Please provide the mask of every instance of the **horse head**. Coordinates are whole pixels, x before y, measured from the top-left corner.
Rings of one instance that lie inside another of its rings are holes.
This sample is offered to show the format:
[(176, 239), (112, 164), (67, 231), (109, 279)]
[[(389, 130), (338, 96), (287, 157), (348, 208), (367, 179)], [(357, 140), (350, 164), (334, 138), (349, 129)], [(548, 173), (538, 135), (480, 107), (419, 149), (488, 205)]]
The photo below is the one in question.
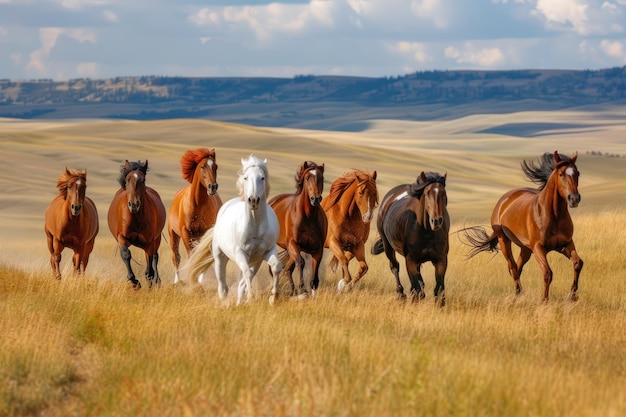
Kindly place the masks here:
[(204, 161), (199, 167), (202, 178), (207, 189), (207, 194), (212, 195), (216, 194), (218, 188), (217, 177), (217, 172), (218, 166), (214, 158), (208, 156)]
[(147, 159), (143, 164), (132, 164), (126, 159), (124, 167), (126, 171), (125, 182), (125, 186), (128, 202), (129, 211), (134, 214), (139, 212), (146, 189), (145, 181), (145, 177), (148, 167), (148, 163)]
[(373, 213), (378, 204), (378, 194), (376, 184), (377, 171), (373, 171), (373, 173), (364, 178), (359, 173), (355, 173), (357, 180), (357, 187), (354, 196), (354, 202), (362, 215), (362, 222), (369, 223), (373, 217)]
[(423, 171), (420, 175), (422, 181), (429, 184), (424, 188), (423, 195), (423, 201), (424, 207), (429, 218), (429, 226), (434, 231), (441, 229), (444, 224), (445, 218), (445, 212), (447, 204), (447, 196), (445, 186), (445, 181), (447, 176), (446, 172), (439, 180), (433, 181), (428, 180), (424, 172)]
[(79, 171), (74, 170), (70, 171), (67, 167), (59, 179), (60, 188), (64, 188), (60, 191), (65, 194), (65, 199), (70, 201), (70, 212), (72, 216), (78, 216), (81, 211), (85, 197), (86, 189), (86, 178), (87, 170)]
[(571, 158), (563, 157), (558, 154), (558, 150), (554, 152), (555, 169), (558, 174), (558, 190), (562, 198), (566, 200), (570, 208), (574, 208), (577, 207), (581, 200), (581, 196), (578, 190), (578, 183), (580, 174), (575, 164), (577, 157), (577, 151)]
[(324, 176), (324, 164), (318, 165), (310, 161), (305, 161), (302, 166), (299, 172), (296, 176), (296, 180), (298, 193), (303, 191), (306, 193), (309, 202), (311, 206), (319, 206), (322, 200)]
[(266, 200), (269, 188), (267, 165), (267, 159), (262, 160), (251, 155), (247, 160), (241, 159), (242, 166), (237, 183), (239, 193), (252, 210), (257, 210), (262, 202)]

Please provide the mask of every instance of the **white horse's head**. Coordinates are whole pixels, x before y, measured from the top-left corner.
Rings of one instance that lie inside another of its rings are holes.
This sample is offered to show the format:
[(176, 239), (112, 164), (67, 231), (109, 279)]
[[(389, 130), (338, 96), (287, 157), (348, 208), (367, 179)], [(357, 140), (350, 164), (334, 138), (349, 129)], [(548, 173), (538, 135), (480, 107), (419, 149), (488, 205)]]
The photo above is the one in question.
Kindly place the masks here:
[(252, 155), (247, 159), (241, 158), (242, 168), (239, 172), (239, 177), (237, 181), (237, 186), (239, 194), (243, 200), (247, 202), (253, 210), (256, 210), (262, 202), (265, 202), (269, 193), (269, 177), (267, 167), (267, 159), (260, 159)]

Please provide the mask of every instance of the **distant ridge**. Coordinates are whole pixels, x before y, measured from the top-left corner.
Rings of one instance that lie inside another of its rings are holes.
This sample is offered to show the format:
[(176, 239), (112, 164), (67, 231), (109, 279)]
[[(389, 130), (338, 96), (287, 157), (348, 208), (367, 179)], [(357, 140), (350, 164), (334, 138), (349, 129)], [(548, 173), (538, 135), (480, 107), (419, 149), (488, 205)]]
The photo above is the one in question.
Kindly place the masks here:
[[(593, 105), (623, 105), (626, 101), (626, 66), (600, 70), (525, 70), (503, 71), (425, 71), (397, 77), (368, 78), (364, 77), (299, 75), (292, 78), (190, 77), (164, 77), (158, 76), (120, 77), (105, 79), (74, 79), (65, 81), (41, 80), (0, 80), (0, 117), (33, 119), (78, 118), (117, 118), (139, 120), (152, 120), (176, 118), (206, 118), (272, 126), (300, 126), (314, 119), (324, 119), (337, 114), (369, 113), (369, 118), (386, 117), (391, 113), (402, 119), (422, 119), (446, 117), (444, 106), (473, 106), (475, 110), (463, 110), (469, 112), (479, 112), (479, 104), (484, 103), (492, 107), (556, 109)], [(425, 107), (423, 112), (403, 113), (403, 108)]]

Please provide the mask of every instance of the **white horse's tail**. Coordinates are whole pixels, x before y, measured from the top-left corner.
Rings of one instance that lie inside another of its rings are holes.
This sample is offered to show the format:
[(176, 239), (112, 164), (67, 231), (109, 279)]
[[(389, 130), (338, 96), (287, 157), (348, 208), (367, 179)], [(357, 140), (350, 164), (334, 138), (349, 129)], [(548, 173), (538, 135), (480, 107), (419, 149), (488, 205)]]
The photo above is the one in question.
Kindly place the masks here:
[(189, 269), (189, 279), (193, 282), (197, 282), (198, 277), (208, 269), (214, 261), (214, 258), (212, 252), (212, 246), (214, 235), (214, 229), (210, 228), (203, 236), (191, 252), (187, 263), (184, 269)]

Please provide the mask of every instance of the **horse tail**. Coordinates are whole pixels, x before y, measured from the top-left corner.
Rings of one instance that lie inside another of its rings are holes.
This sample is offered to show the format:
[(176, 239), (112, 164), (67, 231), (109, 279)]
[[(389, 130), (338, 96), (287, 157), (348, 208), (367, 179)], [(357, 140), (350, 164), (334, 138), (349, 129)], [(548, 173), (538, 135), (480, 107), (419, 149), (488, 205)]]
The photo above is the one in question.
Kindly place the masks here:
[(198, 276), (208, 269), (214, 261), (214, 257), (212, 253), (212, 247), (214, 235), (214, 229), (210, 227), (191, 252), (187, 263), (184, 269), (189, 269), (189, 276), (192, 282), (197, 282)]
[(496, 234), (492, 232), (490, 236), (484, 227), (480, 226), (472, 226), (459, 230), (461, 242), (470, 247), (471, 248), (466, 258), (470, 258), (482, 252), (499, 252), (498, 240)]
[(372, 244), (371, 250), (371, 254), (373, 255), (377, 255), (383, 252), (384, 251), (384, 247), (383, 242), (381, 237), (377, 237), (379, 238)]
[(280, 262), (283, 267), (283, 269), (286, 269), (291, 266), (292, 261), (289, 255), (289, 252), (285, 249), (278, 251), (278, 258)]

